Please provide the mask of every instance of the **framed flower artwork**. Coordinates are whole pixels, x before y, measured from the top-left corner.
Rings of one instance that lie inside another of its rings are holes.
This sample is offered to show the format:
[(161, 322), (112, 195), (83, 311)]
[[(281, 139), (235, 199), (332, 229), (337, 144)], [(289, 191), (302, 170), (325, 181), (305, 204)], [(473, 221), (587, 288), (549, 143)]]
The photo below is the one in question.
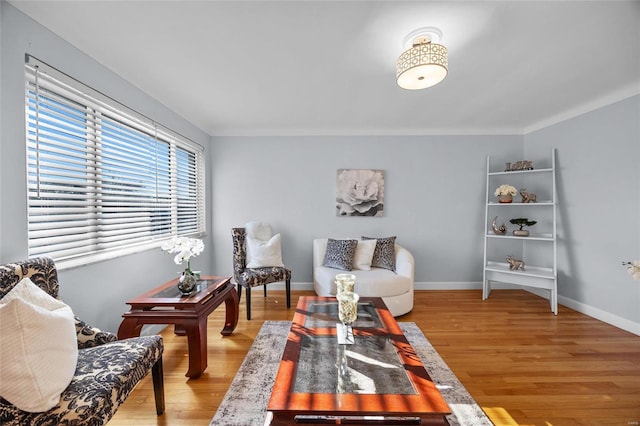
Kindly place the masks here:
[(336, 192), (336, 216), (372, 216), (379, 217), (383, 216), (384, 204), (384, 170), (376, 169), (337, 169)]

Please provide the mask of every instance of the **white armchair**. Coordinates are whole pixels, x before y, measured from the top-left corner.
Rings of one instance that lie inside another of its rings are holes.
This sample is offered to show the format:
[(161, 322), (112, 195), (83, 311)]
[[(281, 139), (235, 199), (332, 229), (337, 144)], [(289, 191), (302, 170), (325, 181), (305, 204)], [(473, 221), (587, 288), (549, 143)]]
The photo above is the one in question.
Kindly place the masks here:
[[(347, 272), (356, 276), (355, 292), (362, 297), (381, 297), (394, 317), (406, 314), (412, 310), (414, 301), (414, 257), (408, 250), (395, 243), (395, 272), (387, 269), (379, 268), (371, 268), (371, 270), (360, 270), (356, 269)], [(313, 283), (315, 292), (320, 296), (335, 296), (337, 290), (334, 281), (335, 275), (348, 271), (322, 266), (327, 246), (328, 238), (313, 240)]]

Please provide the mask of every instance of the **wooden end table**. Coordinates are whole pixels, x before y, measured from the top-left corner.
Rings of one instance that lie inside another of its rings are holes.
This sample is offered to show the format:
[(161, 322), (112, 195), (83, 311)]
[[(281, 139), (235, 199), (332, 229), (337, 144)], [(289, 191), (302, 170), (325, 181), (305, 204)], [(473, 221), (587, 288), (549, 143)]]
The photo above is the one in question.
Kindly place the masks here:
[(127, 302), (131, 307), (130, 311), (123, 314), (123, 320), (118, 330), (118, 339), (122, 339), (139, 336), (142, 326), (146, 324), (174, 324), (176, 335), (186, 335), (188, 342), (189, 366), (186, 376), (192, 378), (198, 378), (207, 367), (207, 316), (225, 301), (226, 313), (225, 325), (220, 333), (224, 336), (231, 335), (238, 323), (239, 309), (239, 298), (235, 287), (230, 281), (230, 277), (204, 276), (198, 281), (198, 290), (194, 295), (186, 297), (182, 296), (177, 288), (178, 277)]

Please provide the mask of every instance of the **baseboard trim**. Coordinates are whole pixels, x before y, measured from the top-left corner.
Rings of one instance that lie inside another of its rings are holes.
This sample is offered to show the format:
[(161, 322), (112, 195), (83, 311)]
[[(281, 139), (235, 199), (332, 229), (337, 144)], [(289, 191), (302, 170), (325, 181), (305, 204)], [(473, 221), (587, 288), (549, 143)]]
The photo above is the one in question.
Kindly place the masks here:
[(594, 307), (563, 296), (558, 295), (558, 303), (562, 305), (609, 324), (621, 329), (640, 336), (640, 324)]

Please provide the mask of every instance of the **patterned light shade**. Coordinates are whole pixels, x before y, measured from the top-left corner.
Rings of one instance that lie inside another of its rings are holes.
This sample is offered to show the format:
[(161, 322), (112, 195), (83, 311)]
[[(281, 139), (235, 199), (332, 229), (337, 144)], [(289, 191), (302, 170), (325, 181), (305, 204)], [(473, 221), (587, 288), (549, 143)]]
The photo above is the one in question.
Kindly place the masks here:
[(402, 53), (397, 61), (397, 71), (396, 76), (398, 85), (405, 89), (412, 90), (428, 88), (442, 81), (446, 76), (448, 72), (448, 51), (446, 47), (440, 44), (432, 43), (430, 35), (420, 35), (413, 40), (413, 46)]

